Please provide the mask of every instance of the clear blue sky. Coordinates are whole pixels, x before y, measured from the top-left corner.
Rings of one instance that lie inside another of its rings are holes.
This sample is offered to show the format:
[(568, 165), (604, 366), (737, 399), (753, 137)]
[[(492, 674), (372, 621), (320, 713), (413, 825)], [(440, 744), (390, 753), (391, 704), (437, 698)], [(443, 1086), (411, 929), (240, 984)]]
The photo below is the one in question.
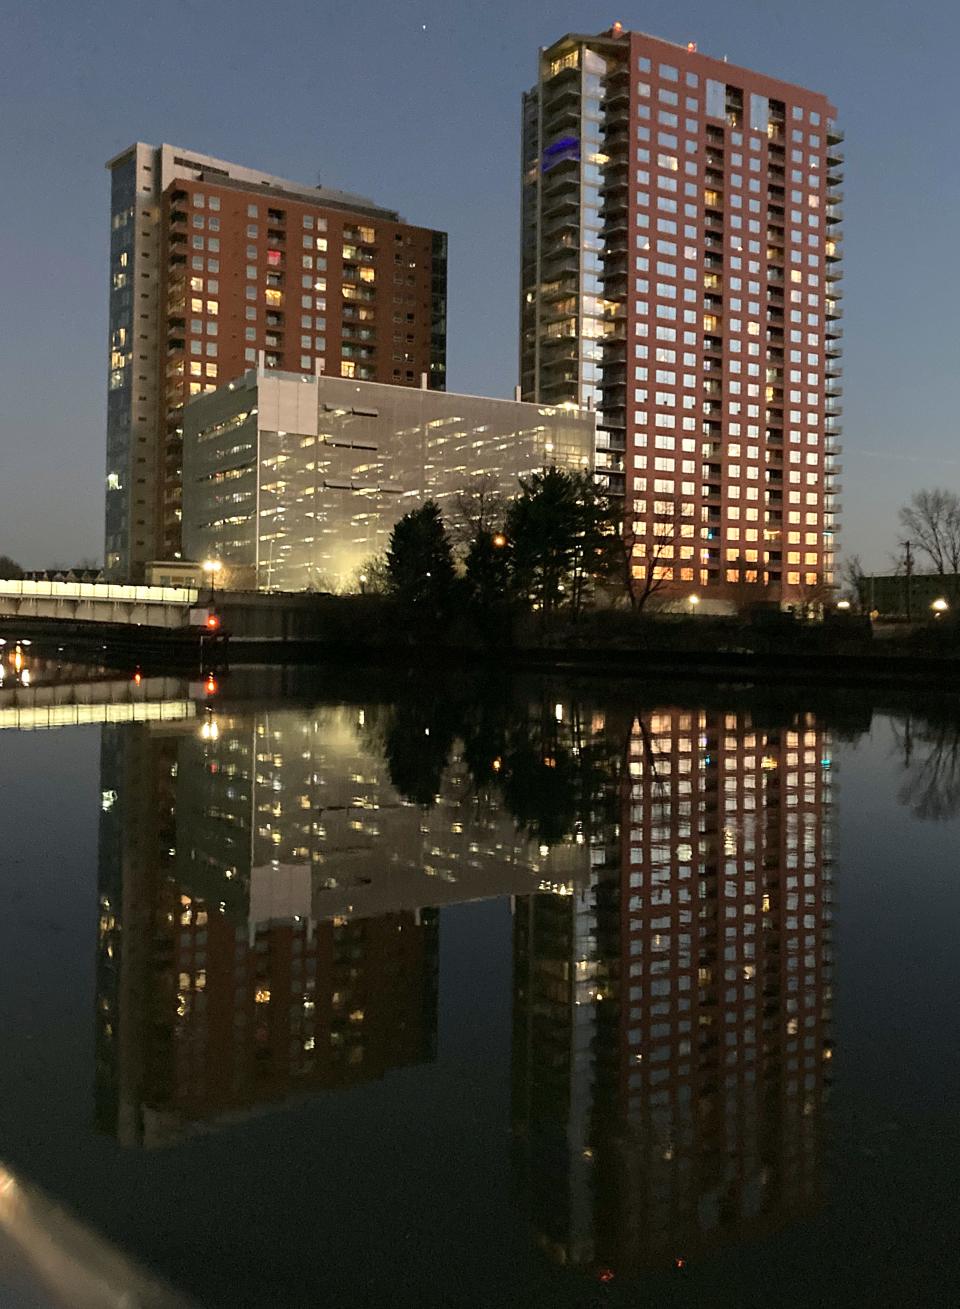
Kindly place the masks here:
[(95, 0), (7, 0), (0, 60), (0, 231), (6, 258), (0, 301), (0, 549), (33, 566), (100, 555), (105, 397), (108, 179), (103, 162), (135, 139), (166, 140), (289, 176), (366, 193), (415, 221), (450, 231), (449, 387), (506, 396), (516, 381), (519, 95), (535, 78), (537, 48), (569, 30), (600, 31), (615, 20), (823, 91), (837, 103), (847, 135), (844, 545), (882, 568), (896, 537), (896, 508), (913, 488), (934, 484), (960, 489), (956, 407), (960, 177), (956, 136), (960, 7), (952, 0), (730, 0), (717, 6), (685, 0), (653, 0), (625, 7), (560, 0), (369, 0), (362, 6), (299, 0), (170, 0), (165, 4)]

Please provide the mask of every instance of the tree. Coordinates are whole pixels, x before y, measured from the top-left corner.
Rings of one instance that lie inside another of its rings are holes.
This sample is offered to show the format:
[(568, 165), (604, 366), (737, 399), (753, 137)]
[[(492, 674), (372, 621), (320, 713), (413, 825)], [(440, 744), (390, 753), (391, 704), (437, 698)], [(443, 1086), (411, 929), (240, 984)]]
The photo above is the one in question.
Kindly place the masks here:
[(499, 489), (499, 480), (492, 474), (486, 473), (475, 476), (456, 497), (456, 508), (450, 528), (450, 535), (455, 544), (467, 547), (484, 532), (494, 535), (503, 522), (505, 510), (504, 498)]
[(910, 540), (929, 561), (935, 574), (952, 579), (946, 589), (955, 596), (958, 588), (957, 577), (960, 572), (960, 497), (949, 491), (934, 489), (915, 492), (908, 504), (899, 510), (899, 520)]
[(832, 601), (835, 589), (818, 573), (810, 574), (802, 573), (801, 580), (796, 589), (801, 616), (804, 620), (820, 616), (822, 609)]
[(568, 473), (554, 467), (520, 482), (521, 492), (509, 505), (504, 530), (510, 546), (513, 585), (517, 593), (533, 601), (540, 610), (546, 626), (556, 608), (567, 601), (577, 616), (591, 584), (608, 574), (617, 549), (616, 522), (609, 504), (589, 473)]
[(390, 590), (390, 575), (386, 555), (381, 553), (368, 557), (361, 565), (355, 574), (353, 590), (368, 595), (384, 595)]
[(404, 515), (394, 526), (386, 556), (390, 592), (415, 616), (439, 619), (446, 612), (453, 592), (455, 573), (451, 547), (438, 506), (429, 500), (423, 506)]
[(577, 516), (575, 488), (570, 478), (555, 467), (533, 474), (529, 480), (520, 482), (521, 491), (508, 508), (505, 526), (512, 553), (512, 574), (515, 590), (539, 606), (546, 624), (557, 605), (562, 602), (565, 582), (569, 577), (573, 560)]
[(859, 555), (855, 554), (844, 559), (841, 569), (841, 579), (845, 598), (849, 599), (854, 606), (860, 607), (866, 604), (865, 592), (866, 588), (866, 575)]
[(585, 601), (597, 584), (619, 575), (622, 556), (622, 535), (619, 512), (598, 485), (594, 476), (589, 471), (571, 475), (575, 488), (578, 517), (575, 535), (570, 587), (570, 600), (575, 618), (579, 616)]
[(510, 578), (510, 550), (505, 534), (485, 526), (479, 526), (469, 544), (465, 559), (465, 576), (467, 593), (475, 608), (484, 614), (488, 614), (504, 604), (509, 594)]
[(0, 554), (0, 577), (4, 580), (18, 580), (22, 579), (24, 571), (21, 566), (8, 556)]
[[(757, 566), (741, 563), (728, 570), (726, 592), (737, 614), (741, 616), (748, 612), (752, 606), (765, 599), (767, 593)], [(729, 576), (732, 571), (733, 577)]]
[(664, 561), (674, 559), (680, 528), (675, 505), (670, 503), (670, 516), (657, 516), (647, 530), (639, 530), (635, 521), (628, 529), (625, 524), (621, 539), (624, 584), (631, 606), (635, 612), (640, 613), (653, 596), (670, 582), (669, 564)]

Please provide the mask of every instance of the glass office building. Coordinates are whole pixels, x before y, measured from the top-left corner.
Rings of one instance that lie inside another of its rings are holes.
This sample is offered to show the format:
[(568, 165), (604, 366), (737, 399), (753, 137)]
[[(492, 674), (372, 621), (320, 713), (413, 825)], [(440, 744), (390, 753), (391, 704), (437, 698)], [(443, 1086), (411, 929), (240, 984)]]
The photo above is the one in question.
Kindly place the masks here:
[(519, 479), (551, 465), (575, 471), (592, 467), (595, 432), (595, 413), (568, 406), (545, 406), (323, 376), (280, 373), (259, 368), (211, 394), (199, 396), (186, 407), (184, 423), (184, 547), (188, 558), (219, 560), (223, 585), (231, 589), (294, 590), (348, 590), (356, 586), (365, 561), (386, 548), (393, 526), (405, 513), (430, 499), (451, 510), (458, 494), (478, 481), (508, 497), (517, 492)]

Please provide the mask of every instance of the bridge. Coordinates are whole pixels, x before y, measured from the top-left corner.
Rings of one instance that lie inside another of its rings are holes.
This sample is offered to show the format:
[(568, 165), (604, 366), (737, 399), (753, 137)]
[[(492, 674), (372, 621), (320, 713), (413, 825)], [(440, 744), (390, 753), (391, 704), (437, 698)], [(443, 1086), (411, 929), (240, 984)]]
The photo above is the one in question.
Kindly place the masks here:
[(175, 630), (204, 625), (207, 607), (202, 606), (202, 614), (190, 614), (198, 607), (199, 591), (195, 588), (58, 581), (0, 580), (0, 618), (25, 619), (57, 619), (78, 622), (137, 625)]

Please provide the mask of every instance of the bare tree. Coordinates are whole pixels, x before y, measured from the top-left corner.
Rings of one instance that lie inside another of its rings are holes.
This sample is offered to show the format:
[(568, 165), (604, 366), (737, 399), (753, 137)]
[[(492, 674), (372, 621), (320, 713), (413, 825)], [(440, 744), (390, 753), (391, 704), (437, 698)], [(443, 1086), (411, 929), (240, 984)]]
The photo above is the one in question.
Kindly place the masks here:
[(955, 596), (957, 589), (957, 576), (960, 572), (960, 498), (955, 493), (941, 489), (914, 492), (908, 505), (902, 507), (899, 512), (900, 523), (917, 549), (928, 559), (934, 572), (942, 577), (952, 579), (948, 588)]
[(841, 567), (841, 582), (843, 587), (845, 598), (849, 599), (854, 606), (861, 607), (866, 603), (865, 589), (866, 575), (859, 555), (855, 554), (845, 558)]
[(817, 617), (822, 609), (832, 601), (835, 589), (818, 573), (811, 575), (803, 572), (801, 582), (797, 585), (796, 589), (802, 617), (806, 619)]
[(673, 571), (672, 564), (680, 534), (680, 527), (675, 504), (670, 503), (669, 515), (656, 516), (649, 528), (642, 524), (639, 531), (635, 522), (631, 525), (625, 523), (622, 537), (625, 588), (634, 612), (640, 613), (651, 599), (671, 581)]
[(738, 615), (744, 615), (751, 606), (765, 599), (767, 595), (767, 587), (763, 584), (762, 576), (757, 566), (741, 563), (735, 567), (735, 577), (730, 580), (728, 571), (728, 580), (726, 584), (726, 592)]
[(379, 553), (371, 556), (361, 564), (354, 577), (353, 583), (348, 589), (363, 594), (383, 595), (389, 590), (389, 573), (385, 553)]
[(960, 724), (951, 720), (915, 722), (909, 715), (901, 726), (893, 722), (894, 739), (902, 755), (904, 780), (898, 792), (900, 802), (911, 809), (918, 818), (926, 820), (945, 820), (955, 818), (960, 812)]
[(505, 512), (505, 504), (498, 480), (493, 474), (486, 473), (475, 476), (456, 497), (456, 510), (451, 516), (448, 530), (452, 541), (458, 546), (466, 547), (484, 533), (494, 533), (502, 525)]

